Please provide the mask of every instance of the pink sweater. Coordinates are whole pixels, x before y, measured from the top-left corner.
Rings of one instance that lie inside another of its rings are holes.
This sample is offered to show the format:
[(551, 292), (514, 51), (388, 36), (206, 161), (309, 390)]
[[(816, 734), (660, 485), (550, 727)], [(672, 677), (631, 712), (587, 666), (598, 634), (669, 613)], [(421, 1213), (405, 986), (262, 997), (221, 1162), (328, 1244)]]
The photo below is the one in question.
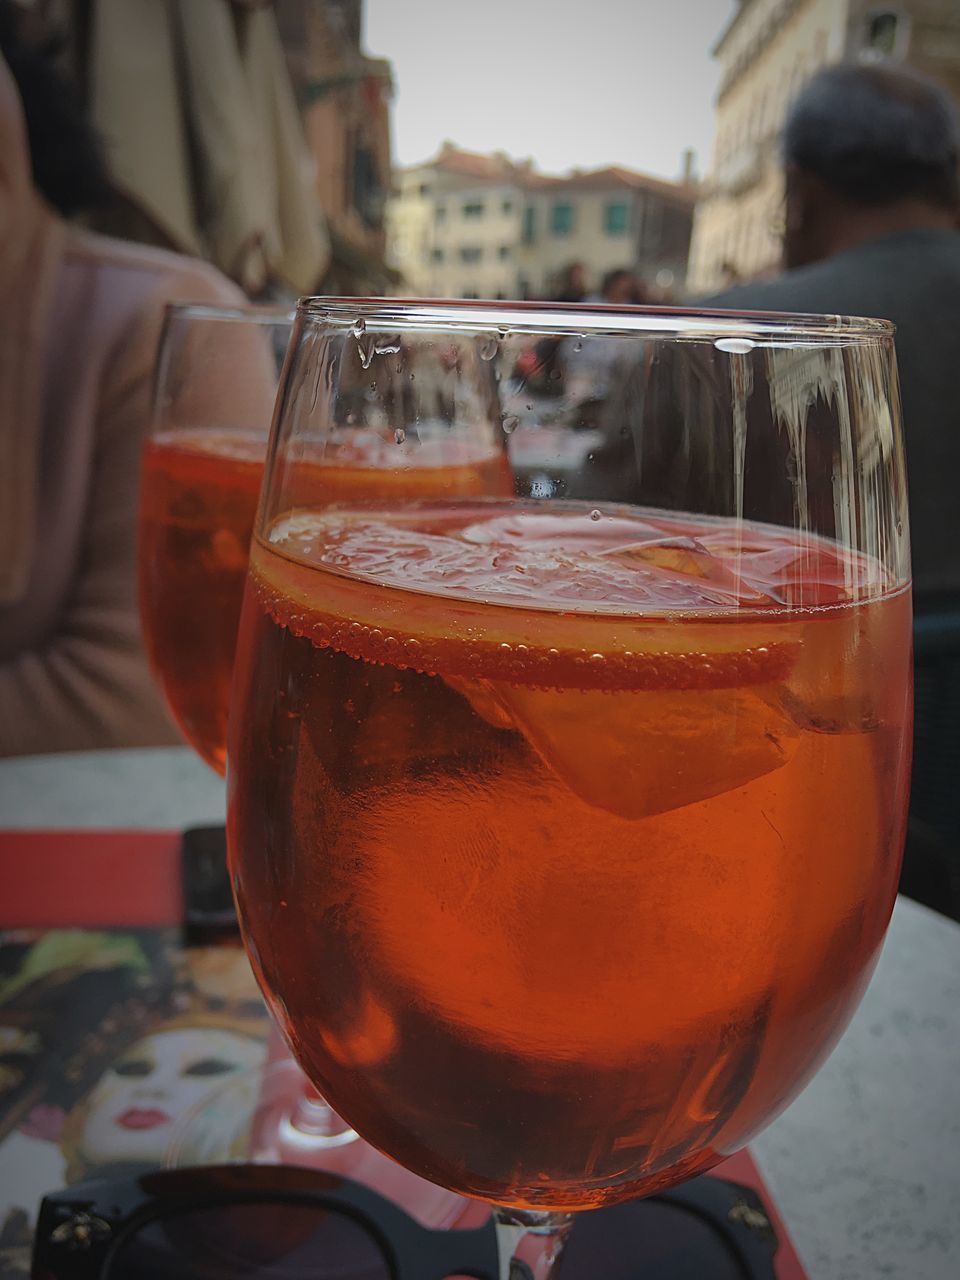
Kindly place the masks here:
[(137, 617), (136, 516), (142, 443), (147, 429), (152, 375), (165, 303), (176, 300), (238, 305), (245, 301), (236, 288), (210, 266), (172, 254), (110, 240), (68, 227), (43, 204), (31, 186), (21, 106), (7, 68), (0, 59), (0, 756), (88, 748), (161, 744), (179, 740), (146, 667)]

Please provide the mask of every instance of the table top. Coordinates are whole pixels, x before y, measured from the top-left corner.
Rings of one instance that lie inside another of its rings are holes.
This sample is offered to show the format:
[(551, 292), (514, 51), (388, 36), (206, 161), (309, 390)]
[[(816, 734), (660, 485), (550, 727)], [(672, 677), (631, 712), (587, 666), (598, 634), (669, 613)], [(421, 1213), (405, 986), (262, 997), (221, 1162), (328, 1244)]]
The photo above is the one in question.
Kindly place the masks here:
[[(960, 1272), (960, 926), (901, 897), (874, 977), (855, 1018), (831, 1057), (802, 1095), (751, 1146), (770, 1186), (812, 1280), (943, 1280)], [(224, 784), (186, 748), (45, 756), (0, 762), (0, 827), (8, 829), (103, 828), (166, 829), (223, 821)]]

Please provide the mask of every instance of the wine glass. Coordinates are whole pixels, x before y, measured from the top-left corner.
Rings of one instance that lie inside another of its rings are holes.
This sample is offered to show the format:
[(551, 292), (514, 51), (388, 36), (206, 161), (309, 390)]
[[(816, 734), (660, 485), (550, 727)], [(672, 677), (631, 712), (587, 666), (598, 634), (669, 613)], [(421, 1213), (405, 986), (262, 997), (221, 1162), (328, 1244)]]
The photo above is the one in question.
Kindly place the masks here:
[(168, 306), (159, 346), (150, 431), (145, 448), (140, 500), (139, 557), (141, 623), (148, 657), (170, 710), (191, 747), (217, 772), (224, 774), (230, 685), (249, 546), (262, 478), (279, 372), (293, 320), (290, 308), (268, 307), (225, 309), (189, 304)]
[[(248, 555), (280, 370), (290, 333), (293, 313), (282, 307), (223, 309), (191, 304), (169, 306), (160, 343), (150, 435), (145, 450), (140, 516), (140, 603), (147, 651), (172, 713), (192, 746), (217, 772), (224, 773), (231, 678)], [(463, 1201), (379, 1158), (331, 1108), (276, 1043), (269, 1084), (250, 1117), (243, 1085), (225, 1086), (225, 1107), (233, 1106), (252, 1158), (275, 1159), (348, 1173), (415, 1209), (427, 1225), (440, 1225), (463, 1211)], [(335, 501), (341, 493), (431, 492), (451, 486), (474, 492), (502, 492), (510, 474), (502, 450), (471, 471), (461, 466), (393, 467), (394, 435), (389, 435), (390, 452), (371, 415), (356, 407), (368, 430), (353, 433), (336, 466), (319, 464), (305, 470), (314, 503)], [(231, 1159), (238, 1139), (220, 1124), (204, 1123), (206, 1157)], [(190, 1145), (177, 1139), (177, 1158), (189, 1159)]]
[[(200, 304), (171, 304), (166, 310), (159, 348), (150, 433), (145, 447), (140, 506), (139, 555), (141, 620), (149, 660), (173, 715), (192, 747), (215, 771), (224, 774), (230, 685), (248, 555), (280, 369), (294, 319), (289, 307), (217, 308)], [(303, 1080), (300, 1090), (291, 1090), (289, 1109), (304, 1133), (312, 1129), (311, 1149), (337, 1144), (354, 1135)], [(237, 1098), (237, 1114), (246, 1117), (248, 1108)]]
[[(495, 1205), (507, 1273), (548, 1275), (575, 1212), (660, 1190), (700, 1173), (742, 1146), (796, 1095), (842, 1032), (873, 968), (895, 898), (905, 821), (911, 688), (909, 556), (901, 433), (891, 326), (874, 320), (526, 304), (307, 299), (298, 308), (251, 555), (230, 721), (228, 842), (242, 931), (261, 986), (305, 1072), (363, 1137), (427, 1179)], [(515, 496), (387, 493), (319, 506), (310, 499), (310, 468), (337, 457), (374, 419), (406, 468), (418, 455), (482, 459), (535, 407), (516, 374), (526, 350), (549, 338), (576, 364), (575, 389), (539, 436), (535, 486), (518, 473)]]

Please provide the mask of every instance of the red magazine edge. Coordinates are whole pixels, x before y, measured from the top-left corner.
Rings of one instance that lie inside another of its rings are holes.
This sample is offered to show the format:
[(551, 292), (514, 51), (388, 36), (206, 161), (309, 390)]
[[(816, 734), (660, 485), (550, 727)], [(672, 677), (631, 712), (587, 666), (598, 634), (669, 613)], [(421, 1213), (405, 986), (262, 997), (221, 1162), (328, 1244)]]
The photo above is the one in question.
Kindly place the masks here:
[(179, 833), (167, 831), (34, 830), (20, 831), (0, 831), (0, 928), (109, 927), (159, 927), (176, 925), (182, 920), (182, 897), (178, 869)]

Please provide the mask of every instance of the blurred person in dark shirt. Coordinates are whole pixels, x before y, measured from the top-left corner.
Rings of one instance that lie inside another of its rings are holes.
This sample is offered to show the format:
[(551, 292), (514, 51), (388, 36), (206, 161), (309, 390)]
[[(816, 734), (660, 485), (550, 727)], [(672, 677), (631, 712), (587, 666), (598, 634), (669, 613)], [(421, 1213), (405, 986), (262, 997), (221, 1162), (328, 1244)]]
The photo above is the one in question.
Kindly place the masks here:
[(911, 71), (874, 65), (840, 65), (818, 72), (799, 95), (786, 121), (783, 145), (786, 174), (784, 245), (786, 273), (776, 279), (740, 286), (709, 300), (712, 305), (753, 310), (834, 313), (880, 317), (895, 321), (908, 473), (915, 607), (920, 620), (916, 636), (916, 713), (911, 811), (901, 889), (929, 905), (960, 918), (960, 807), (956, 799), (956, 773), (960, 763), (960, 337), (960, 130), (955, 104), (937, 84)]
[(565, 267), (558, 278), (552, 297), (554, 301), (564, 303), (577, 303), (582, 302), (588, 292), (586, 270), (583, 263), (579, 261), (573, 261)]
[(637, 301), (638, 283), (635, 273), (627, 267), (613, 268), (605, 274), (601, 282), (599, 293), (588, 297), (587, 301), (599, 305), (631, 305)]
[(947, 93), (932, 81), (913, 72), (884, 66), (843, 64), (822, 70), (802, 89), (787, 118), (783, 143), (786, 178), (784, 256), (787, 272), (778, 278), (742, 285), (709, 299), (709, 305), (746, 310), (834, 313), (885, 318), (897, 324), (896, 347), (901, 386), (910, 493), (915, 604), (922, 612), (960, 599), (960, 182), (957, 175), (960, 134), (956, 109)]

